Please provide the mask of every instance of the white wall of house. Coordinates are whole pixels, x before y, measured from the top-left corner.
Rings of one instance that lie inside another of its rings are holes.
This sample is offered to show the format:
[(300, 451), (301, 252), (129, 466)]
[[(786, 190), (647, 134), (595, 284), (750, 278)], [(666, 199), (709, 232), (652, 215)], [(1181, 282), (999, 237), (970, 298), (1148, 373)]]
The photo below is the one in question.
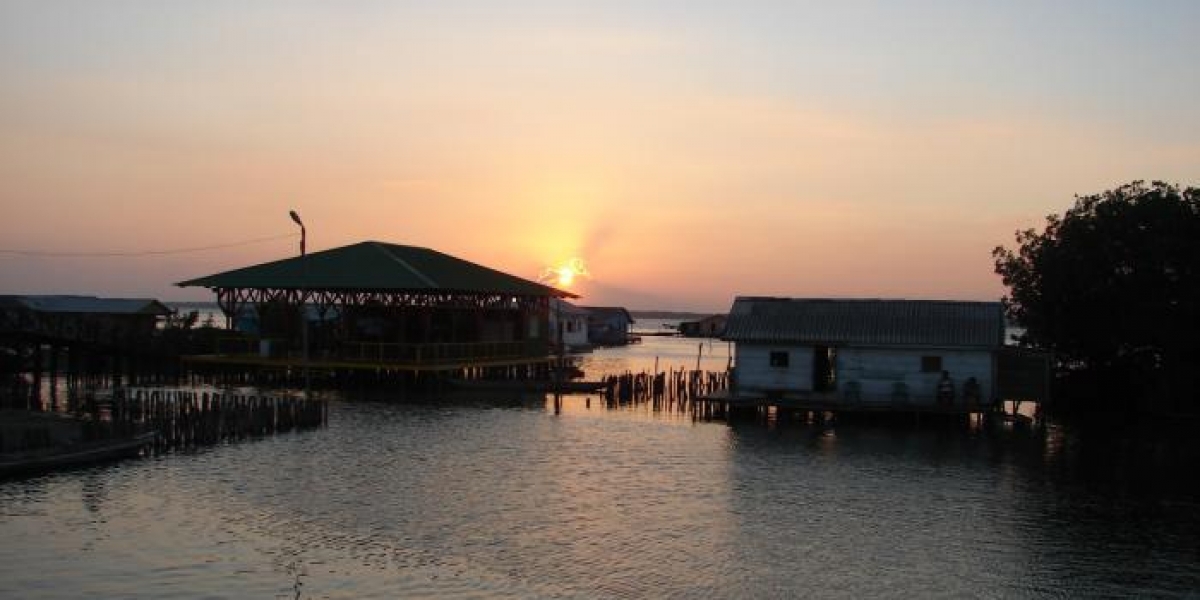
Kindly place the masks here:
[(572, 347), (588, 345), (588, 336), (587, 319), (586, 315), (572, 315), (569, 317), (564, 317), (565, 326), (563, 335), (564, 343)]
[[(736, 355), (737, 383), (740, 391), (812, 391), (813, 348), (804, 346), (774, 345), (766, 345), (739, 343), (735, 346)], [(787, 367), (771, 366), (771, 352), (787, 352)]]
[[(837, 381), (839, 390), (845, 392), (853, 381), (859, 382), (863, 402), (890, 402), (897, 382), (903, 382), (908, 392), (908, 401), (912, 404), (935, 404), (938, 384), (943, 370), (949, 373), (955, 384), (955, 403), (962, 402), (963, 383), (970, 377), (975, 377), (980, 386), (980, 399), (986, 402), (991, 398), (993, 387), (992, 353), (988, 350), (919, 348), (909, 349), (885, 348), (838, 348), (837, 353)], [(928, 372), (922, 372), (922, 357), (940, 357), (941, 369)]]
[(561, 299), (552, 299), (548, 313), (549, 333), (549, 342), (556, 345), (559, 341), (560, 320), (562, 324), (561, 331), (563, 344), (568, 348), (584, 347), (588, 345), (588, 312)]
[[(918, 405), (935, 404), (938, 384), (943, 370), (949, 373), (955, 384), (955, 403), (962, 402), (963, 383), (974, 376), (980, 385), (980, 399), (985, 402), (991, 400), (994, 389), (992, 352), (986, 349), (886, 348), (836, 347), (836, 389), (843, 394), (854, 387), (852, 382), (857, 382), (860, 402), (889, 403), (893, 401), (897, 383), (903, 383), (908, 395), (907, 403)], [(736, 347), (737, 384), (740, 391), (749, 393), (770, 391), (795, 392), (810, 392), (813, 388), (813, 347), (738, 343)], [(788, 367), (771, 366), (771, 352), (788, 352)], [(940, 369), (923, 372), (923, 357), (939, 357)]]
[[(562, 326), (562, 342), (569, 347), (587, 346), (588, 342), (587, 319), (586, 314), (580, 313), (571, 313), (563, 312), (561, 316)], [(558, 343), (559, 315), (551, 310), (550, 315), (550, 321), (551, 343)]]

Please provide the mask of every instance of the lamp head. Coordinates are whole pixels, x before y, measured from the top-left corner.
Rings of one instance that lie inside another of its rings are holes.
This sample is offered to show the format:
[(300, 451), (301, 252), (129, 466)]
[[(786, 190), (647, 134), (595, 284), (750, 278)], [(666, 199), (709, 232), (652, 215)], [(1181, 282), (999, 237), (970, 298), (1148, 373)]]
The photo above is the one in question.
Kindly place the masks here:
[(299, 216), (294, 210), (289, 210), (289, 214), (291, 218), (295, 223), (303, 228), (304, 225)]

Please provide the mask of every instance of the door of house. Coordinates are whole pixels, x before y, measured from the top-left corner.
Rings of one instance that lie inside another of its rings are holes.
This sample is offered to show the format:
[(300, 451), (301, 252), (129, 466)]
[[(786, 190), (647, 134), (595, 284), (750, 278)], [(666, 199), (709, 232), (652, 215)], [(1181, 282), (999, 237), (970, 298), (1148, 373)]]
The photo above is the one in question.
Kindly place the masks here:
[(833, 391), (836, 386), (836, 349), (832, 347), (819, 345), (814, 347), (812, 376), (813, 380), (812, 389), (817, 392)]

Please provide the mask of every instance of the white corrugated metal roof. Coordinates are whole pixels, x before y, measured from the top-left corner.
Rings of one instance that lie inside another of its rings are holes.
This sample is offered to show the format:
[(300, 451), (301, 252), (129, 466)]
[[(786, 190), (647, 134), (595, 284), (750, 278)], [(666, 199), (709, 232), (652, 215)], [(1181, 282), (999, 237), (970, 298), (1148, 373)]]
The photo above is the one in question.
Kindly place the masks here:
[(168, 314), (172, 311), (156, 299), (104, 298), (89, 296), (57, 295), (13, 295), (2, 297), (4, 305), (21, 307), (38, 312), (48, 313), (101, 314), (148, 314), (163, 315)]
[(724, 339), (742, 342), (778, 342), (896, 346), (977, 347), (1000, 347), (1003, 343), (1004, 316), (1001, 304), (996, 302), (858, 299), (807, 299), (738, 297), (730, 312)]

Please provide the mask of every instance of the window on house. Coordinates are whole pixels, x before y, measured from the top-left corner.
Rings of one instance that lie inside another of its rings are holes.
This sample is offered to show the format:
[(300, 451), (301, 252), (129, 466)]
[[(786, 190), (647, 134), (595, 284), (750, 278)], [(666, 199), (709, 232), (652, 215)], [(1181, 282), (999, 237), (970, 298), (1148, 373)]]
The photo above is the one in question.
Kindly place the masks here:
[(789, 367), (789, 354), (785, 351), (771, 351), (769, 358), (771, 367)]
[(935, 373), (943, 371), (942, 356), (921, 356), (921, 371), (927, 373)]

